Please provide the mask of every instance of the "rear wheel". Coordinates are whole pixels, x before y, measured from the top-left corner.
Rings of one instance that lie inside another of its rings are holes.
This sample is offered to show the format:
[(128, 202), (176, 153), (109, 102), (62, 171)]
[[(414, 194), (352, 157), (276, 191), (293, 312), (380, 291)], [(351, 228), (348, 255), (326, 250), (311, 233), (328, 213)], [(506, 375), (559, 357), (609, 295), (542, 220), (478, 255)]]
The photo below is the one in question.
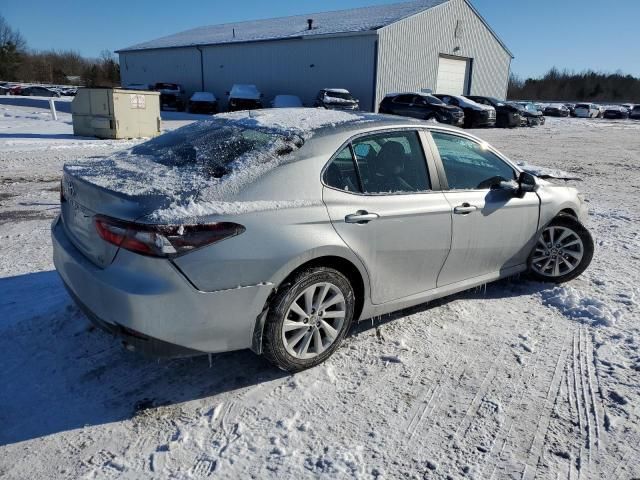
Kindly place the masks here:
[(562, 215), (552, 221), (541, 233), (529, 259), (529, 271), (532, 277), (541, 281), (561, 283), (574, 279), (584, 272), (591, 262), (594, 251), (594, 244), (590, 232), (575, 218), (570, 216)]
[(270, 304), (263, 337), (263, 354), (269, 361), (285, 371), (295, 372), (310, 368), (323, 362), (338, 348), (350, 327), (354, 310), (354, 296), (352, 287), (346, 277), (336, 270), (323, 267), (314, 267), (296, 273), (277, 294)]

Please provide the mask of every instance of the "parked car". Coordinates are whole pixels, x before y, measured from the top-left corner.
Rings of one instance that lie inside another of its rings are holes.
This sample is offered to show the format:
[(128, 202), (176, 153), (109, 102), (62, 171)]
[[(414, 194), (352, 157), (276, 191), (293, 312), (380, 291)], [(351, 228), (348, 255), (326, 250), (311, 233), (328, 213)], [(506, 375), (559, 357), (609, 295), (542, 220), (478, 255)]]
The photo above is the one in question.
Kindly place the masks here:
[(298, 96), (281, 94), (275, 96), (271, 103), (272, 108), (299, 108), (304, 106), (301, 100)]
[(6, 88), (3, 84), (3, 86), (0, 86), (0, 95), (8, 95), (10, 94), (10, 90), (7, 86)]
[(40, 86), (30, 86), (21, 89), (20, 95), (25, 96), (30, 96), (51, 97), (60, 97), (61, 95), (59, 92), (49, 88)]
[(564, 117), (568, 117), (570, 114), (570, 110), (565, 105), (557, 103), (553, 103), (555, 104), (550, 104), (546, 106), (543, 112), (544, 116)]
[(629, 119), (629, 112), (625, 107), (621, 106), (609, 106), (605, 108), (603, 114), (603, 118), (610, 119)]
[(512, 128), (520, 126), (521, 122), (521, 118), (520, 111), (515, 107), (493, 97), (479, 96), (467, 95), (466, 97), (478, 103), (493, 107), (496, 111), (496, 127), (505, 128)]
[(625, 103), (625, 104), (620, 105), (625, 108), (628, 112), (630, 114), (633, 109), (634, 105), (634, 104)]
[(154, 84), (152, 90), (160, 92), (160, 104), (161, 110), (172, 109), (179, 111), (184, 111), (186, 107), (185, 96), (184, 98), (185, 93), (184, 89), (180, 84), (172, 83), (165, 83), (163, 82)]
[(383, 114), (390, 114), (411, 117), (426, 120), (434, 119), (441, 123), (450, 124), (456, 126), (462, 126), (464, 123), (464, 112), (461, 108), (448, 105), (438, 98), (426, 93), (393, 93), (387, 95), (379, 105), (379, 112)]
[(630, 118), (633, 119), (640, 119), (640, 105), (635, 105), (632, 110), (630, 114)]
[(77, 88), (65, 88), (61, 90), (61, 94), (64, 96), (76, 96), (77, 92)]
[(569, 115), (572, 117), (575, 117), (575, 106), (577, 106), (573, 103), (565, 103), (565, 108), (566, 106), (569, 111)]
[(188, 109), (190, 113), (216, 114), (219, 110), (218, 101), (214, 94), (209, 92), (195, 92), (189, 100)]
[[(446, 125), (371, 114), (345, 115), (306, 109), (255, 112), (194, 123), (118, 154), (118, 162), (105, 162), (98, 177), (92, 162), (66, 166), (62, 177), (61, 214), (52, 224), (53, 263), (74, 300), (96, 325), (121, 337), (130, 350), (140, 350), (156, 356), (185, 356), (251, 348), (284, 370), (298, 371), (320, 364), (339, 347), (351, 324), (526, 271), (536, 280), (560, 283), (576, 278), (588, 267), (593, 255), (593, 238), (584, 226), (587, 210), (576, 189), (535, 178), (478, 138)], [(193, 189), (195, 185), (221, 201), (194, 205)]]
[(590, 103), (582, 103), (576, 104), (575, 111), (576, 117), (581, 118), (596, 118), (602, 115), (600, 109), (597, 105)]
[(262, 100), (263, 94), (259, 91), (255, 85), (249, 84), (235, 84), (227, 95), (229, 95), (228, 110), (231, 111), (250, 110), (263, 108)]
[(337, 88), (326, 88), (321, 90), (320, 90), (316, 98), (314, 106), (317, 107), (321, 107), (326, 109), (341, 110), (359, 110), (359, 100), (354, 98), (348, 90)]
[(461, 108), (464, 112), (464, 122), (463, 126), (466, 128), (489, 127), (495, 126), (496, 120), (496, 112), (495, 108), (475, 102), (462, 96), (442, 94), (435, 94), (435, 96), (447, 104), (453, 106)]
[(12, 95), (21, 95), (22, 93), (22, 89), (25, 88), (21, 85), (10, 85), (9, 88), (9, 93)]
[(529, 102), (511, 102), (509, 103), (519, 108), (523, 122), (524, 126), (528, 126), (531, 127), (535, 126), (544, 125), (546, 121), (544, 116), (537, 108), (533, 103)]

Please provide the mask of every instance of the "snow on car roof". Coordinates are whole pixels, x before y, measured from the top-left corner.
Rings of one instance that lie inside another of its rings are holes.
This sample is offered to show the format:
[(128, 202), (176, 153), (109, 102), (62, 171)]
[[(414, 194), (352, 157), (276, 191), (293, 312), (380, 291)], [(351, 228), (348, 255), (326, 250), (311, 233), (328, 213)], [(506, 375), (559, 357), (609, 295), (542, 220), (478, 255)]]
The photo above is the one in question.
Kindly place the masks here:
[(256, 86), (251, 84), (234, 84), (230, 92), (230, 98), (238, 98), (245, 99), (256, 100), (260, 99), (260, 93)]
[[(138, 50), (187, 46), (220, 44), (302, 37), (342, 33), (362, 32), (378, 29), (402, 19), (445, 3), (450, 0), (417, 0), (408, 2), (389, 5), (382, 5), (328, 12), (315, 13), (293, 16), (216, 25), (203, 26), (125, 48), (121, 52)], [(313, 19), (312, 30), (308, 28), (307, 19)]]
[(214, 94), (210, 92), (196, 92), (191, 96), (190, 100), (192, 101), (209, 102), (213, 102), (217, 101), (217, 100)]
[(323, 90), (327, 92), (328, 93), (335, 93), (350, 94), (349, 90), (340, 88), (324, 88)]
[(478, 103), (466, 97), (458, 95), (452, 95), (446, 94), (441, 96), (446, 96), (451, 97), (457, 99), (461, 106), (471, 108), (478, 110), (495, 110), (493, 107)]

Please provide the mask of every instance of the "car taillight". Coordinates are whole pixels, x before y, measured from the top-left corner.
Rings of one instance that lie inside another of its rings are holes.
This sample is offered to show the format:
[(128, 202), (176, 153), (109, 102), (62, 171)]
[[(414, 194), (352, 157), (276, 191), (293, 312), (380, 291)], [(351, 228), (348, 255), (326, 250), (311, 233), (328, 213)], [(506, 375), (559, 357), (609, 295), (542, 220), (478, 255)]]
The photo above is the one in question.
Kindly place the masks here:
[(246, 229), (241, 225), (229, 222), (189, 225), (159, 225), (141, 224), (123, 221), (104, 216), (95, 216), (95, 225), (98, 233), (102, 239), (114, 245), (140, 254), (158, 257), (174, 257), (179, 256), (204, 246), (216, 243), (243, 233)]

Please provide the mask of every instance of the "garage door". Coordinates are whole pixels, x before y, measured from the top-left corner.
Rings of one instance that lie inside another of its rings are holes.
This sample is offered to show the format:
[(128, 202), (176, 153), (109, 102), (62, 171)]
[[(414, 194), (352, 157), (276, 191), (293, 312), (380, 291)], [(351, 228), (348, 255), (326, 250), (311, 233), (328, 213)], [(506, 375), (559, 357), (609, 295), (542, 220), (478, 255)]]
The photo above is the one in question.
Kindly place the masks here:
[(437, 88), (436, 93), (458, 95), (464, 95), (469, 93), (468, 88), (468, 70), (469, 60), (446, 57), (440, 56), (439, 61), (437, 80)]

